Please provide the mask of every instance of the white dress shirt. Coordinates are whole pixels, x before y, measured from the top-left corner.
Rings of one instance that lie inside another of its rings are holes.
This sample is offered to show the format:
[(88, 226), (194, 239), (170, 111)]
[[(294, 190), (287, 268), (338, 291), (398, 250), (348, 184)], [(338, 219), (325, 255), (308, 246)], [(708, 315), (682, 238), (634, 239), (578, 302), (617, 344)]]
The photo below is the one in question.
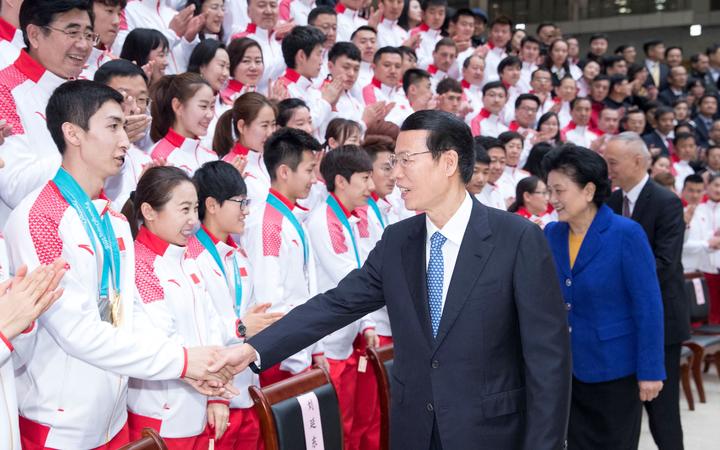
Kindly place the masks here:
[(646, 174), (639, 183), (627, 192), (623, 191), (623, 196), (628, 196), (629, 210), (630, 215), (632, 215), (636, 204), (640, 194), (645, 185), (649, 179), (649, 175)]
[(441, 304), (441, 311), (444, 307), (449, 287), (464, 235), (470, 219), (473, 204), (469, 193), (466, 192), (465, 197), (459, 208), (445, 225), (440, 230), (426, 215), (426, 230), (427, 228), (425, 257), (426, 259), (426, 271), (429, 264), (431, 248), (431, 237), (437, 230), (447, 239), (442, 247), (444, 276), (443, 277), (443, 284)]

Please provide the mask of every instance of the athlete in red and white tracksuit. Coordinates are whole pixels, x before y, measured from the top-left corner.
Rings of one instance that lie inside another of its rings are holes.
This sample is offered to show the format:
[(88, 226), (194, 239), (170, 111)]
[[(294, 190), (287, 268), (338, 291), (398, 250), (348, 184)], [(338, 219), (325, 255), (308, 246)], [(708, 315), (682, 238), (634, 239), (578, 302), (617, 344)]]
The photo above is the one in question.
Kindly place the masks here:
[[(316, 268), (307, 228), (303, 223), (307, 210), (296, 204), (291, 204), (288, 199), (274, 189), (269, 190), (289, 208), (301, 224), (308, 247), (308, 258), (305, 262), (302, 238), (290, 221), (268, 203), (262, 202), (250, 215), (244, 237), (244, 244), (256, 276), (254, 280), (254, 291), (256, 299), (273, 304), (267, 311), (286, 313), (318, 293), (316, 281)], [(265, 386), (306, 370), (312, 365), (312, 356), (323, 355), (322, 343), (318, 343), (282, 361), (277, 367), (265, 369), (260, 376), (261, 384)]]
[[(250, 266), (245, 251), (237, 246), (231, 235), (226, 241), (219, 241), (204, 225), (203, 229), (211, 239), (223, 263), (224, 273), (211, 254), (197, 238), (193, 237), (188, 243), (188, 253), (195, 259), (215, 309), (223, 324), (235, 324), (248, 312), (255, 302)], [(249, 386), (259, 386), (259, 377), (248, 368), (234, 377), (234, 385), (241, 394), (231, 398), (229, 424), (224, 436), (214, 444), (217, 450), (253, 450), (257, 449), (260, 437), (259, 420), (248, 391)], [(225, 346), (245, 342), (238, 334), (236, 325), (226, 336)], [(236, 305), (235, 273), (242, 287), (240, 304)]]
[[(9, 338), (0, 332), (0, 448), (10, 450), (20, 450), (21, 446), (18, 427), (17, 402), (17, 395), (15, 385), (14, 368), (12, 358), (12, 354), (15, 348)], [(0, 234), (0, 282), (4, 282), (9, 276), (9, 265), (4, 237)], [(37, 328), (33, 327), (32, 332)]]
[[(149, 319), (144, 326), (185, 347), (223, 345), (231, 325), (222, 323), (207, 292), (196, 260), (191, 257), (188, 248), (170, 244), (151, 232), (146, 227), (141, 227), (135, 241), (135, 272), (139, 304)], [(206, 432), (208, 398), (181, 380), (151, 381), (132, 378), (130, 382), (127, 403), (129, 414), (128, 421), (131, 439), (138, 439), (143, 428), (150, 427), (158, 431), (171, 449), (195, 449), (206, 448), (208, 440)], [(135, 326), (140, 331), (144, 331), (143, 327)], [(227, 400), (214, 400), (227, 403)]]
[(97, 448), (117, 438), (127, 444), (127, 384), (129, 376), (159, 380), (183, 377), (187, 366), (186, 352), (181, 343), (170, 341), (144, 325), (149, 318), (135, 304), (135, 254), (129, 227), (126, 218), (110, 209), (107, 198), (97, 198), (91, 202), (102, 218), (109, 214), (120, 254), (120, 284), (123, 322), (116, 327), (102, 320), (98, 309), (103, 252), (96, 253), (95, 248), (102, 248), (96, 238), (88, 235), (76, 210), (65, 201), (54, 182), (50, 181), (23, 200), (12, 213), (5, 229), (11, 269), (27, 263), (30, 271), (41, 264), (50, 264), (61, 256), (67, 263), (67, 271), (60, 285), (64, 290), (62, 297), (37, 321), (35, 333), (19, 336), (13, 341), (21, 435), (24, 449)]
[(11, 24), (1, 17), (0, 18), (0, 68), (3, 68), (13, 63), (19, 55), (21, 49), (25, 48), (22, 31)]
[[(326, 200), (318, 204), (308, 217), (307, 224), (317, 269), (317, 289), (322, 292), (335, 288), (342, 279), (353, 270), (358, 268), (365, 261), (358, 246), (361, 234), (369, 238), (366, 222), (362, 230), (358, 229), (359, 218), (348, 211), (338, 198), (330, 193), (341, 209), (350, 226), (350, 231), (344, 226)], [(353, 349), (353, 343), (357, 335), (374, 326), (368, 318), (354, 322), (332, 333), (322, 340), (326, 357), (330, 366), (330, 375), (337, 392), (342, 417), (346, 448), (352, 448), (350, 436), (354, 413), (358, 360)]]
[(151, 159), (165, 159), (168, 164), (185, 170), (190, 176), (206, 162), (219, 160), (217, 154), (212, 150), (201, 145), (200, 139), (193, 139), (184, 137), (171, 128), (165, 136), (152, 147), (151, 154)]

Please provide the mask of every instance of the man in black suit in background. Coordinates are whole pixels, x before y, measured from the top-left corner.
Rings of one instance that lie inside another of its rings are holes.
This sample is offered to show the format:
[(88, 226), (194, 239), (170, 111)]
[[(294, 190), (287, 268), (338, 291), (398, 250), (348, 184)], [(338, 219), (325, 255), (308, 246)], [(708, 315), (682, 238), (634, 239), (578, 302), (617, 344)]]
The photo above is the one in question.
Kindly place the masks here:
[(465, 186), (472, 176), (474, 161), (473, 141), (469, 128), (454, 115), (434, 110), (415, 112), (404, 123), (396, 144), (393, 171), (407, 208), (426, 212), (389, 226), (361, 269), (352, 271), (334, 290), (318, 295), (242, 345), (227, 349), (227, 361), (239, 370), (256, 361), (265, 368), (375, 310), (387, 306), (393, 334), (395, 355), (392, 374), (391, 445), (393, 449), (425, 450), (430, 449), (547, 450), (564, 448), (569, 410), (571, 371), (568, 324), (550, 250), (539, 227), (517, 216), (484, 206), (467, 193)]
[(625, 132), (608, 140), (605, 156), (613, 185), (620, 188), (613, 193), (607, 204), (617, 213), (631, 218), (642, 226), (646, 233), (656, 259), (656, 267), (664, 306), (665, 360), (667, 377), (663, 389), (655, 400), (645, 403), (652, 435), (660, 450), (679, 450), (683, 448), (683, 438), (679, 407), (679, 363), (681, 343), (689, 337), (689, 311), (684, 292), (684, 280), (681, 259), (685, 226), (681, 201), (675, 194), (650, 180), (647, 172), (650, 162), (650, 155), (643, 141), (636, 133)]

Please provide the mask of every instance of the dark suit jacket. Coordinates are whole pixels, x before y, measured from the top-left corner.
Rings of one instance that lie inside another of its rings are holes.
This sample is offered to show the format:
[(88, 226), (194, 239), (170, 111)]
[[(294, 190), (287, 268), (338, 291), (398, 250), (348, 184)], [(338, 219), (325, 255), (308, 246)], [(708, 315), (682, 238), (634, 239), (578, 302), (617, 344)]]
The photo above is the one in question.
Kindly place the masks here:
[[(660, 63), (660, 69), (659, 78), (660, 86), (658, 86), (658, 90), (661, 91), (668, 87), (668, 82), (667, 78), (669, 73), (669, 67), (664, 63)], [(650, 86), (655, 84), (652, 76), (648, 69), (648, 77), (645, 83), (645, 86)]]
[(660, 92), (657, 99), (666, 105), (672, 107), (674, 102), (679, 99), (687, 96), (686, 91), (679, 95), (677, 95), (668, 87)]
[(702, 117), (697, 114), (693, 119), (695, 126), (695, 132), (698, 145), (703, 148), (707, 148), (709, 143), (709, 130), (706, 125)]
[(669, 150), (665, 142), (659, 134), (654, 130), (648, 133), (647, 133), (642, 136), (643, 141), (645, 142), (648, 148), (656, 147), (661, 149), (661, 154), (665, 156), (670, 156)]
[[(690, 321), (688, 304), (684, 292), (684, 279), (681, 258), (685, 228), (682, 203), (678, 197), (671, 191), (658, 185), (649, 179), (641, 192), (633, 211), (632, 218), (642, 226), (647, 236), (655, 258), (658, 277), (663, 300), (665, 336), (665, 345), (678, 344), (689, 338)], [(622, 214), (623, 194), (621, 190), (615, 190), (607, 204), (618, 214)]]
[(313, 298), (249, 341), (260, 354), (262, 367), (267, 368), (332, 332), (386, 305), (392, 327), (395, 355), (392, 375), (391, 442), (393, 449), (429, 449), (435, 416), (444, 449), (465, 449), (559, 449), (564, 447), (570, 399), (571, 367), (567, 316), (557, 281), (552, 255), (540, 228), (521, 217), (484, 206), (473, 199), (472, 213), (459, 252), (436, 338), (432, 337), (426, 288), (425, 263), (426, 230), (425, 215), (421, 214), (388, 227), (362, 268), (352, 272), (334, 289)]

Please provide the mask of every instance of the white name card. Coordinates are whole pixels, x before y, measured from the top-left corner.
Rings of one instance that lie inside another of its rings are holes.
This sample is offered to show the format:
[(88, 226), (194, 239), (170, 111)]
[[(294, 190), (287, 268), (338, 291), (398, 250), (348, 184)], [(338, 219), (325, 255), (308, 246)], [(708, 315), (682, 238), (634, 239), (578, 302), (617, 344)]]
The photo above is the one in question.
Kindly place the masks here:
[(324, 450), (324, 445), (319, 402), (315, 393), (310, 392), (296, 397), (296, 399), (299, 403), (301, 408), (306, 446), (307, 449), (320, 450)]

